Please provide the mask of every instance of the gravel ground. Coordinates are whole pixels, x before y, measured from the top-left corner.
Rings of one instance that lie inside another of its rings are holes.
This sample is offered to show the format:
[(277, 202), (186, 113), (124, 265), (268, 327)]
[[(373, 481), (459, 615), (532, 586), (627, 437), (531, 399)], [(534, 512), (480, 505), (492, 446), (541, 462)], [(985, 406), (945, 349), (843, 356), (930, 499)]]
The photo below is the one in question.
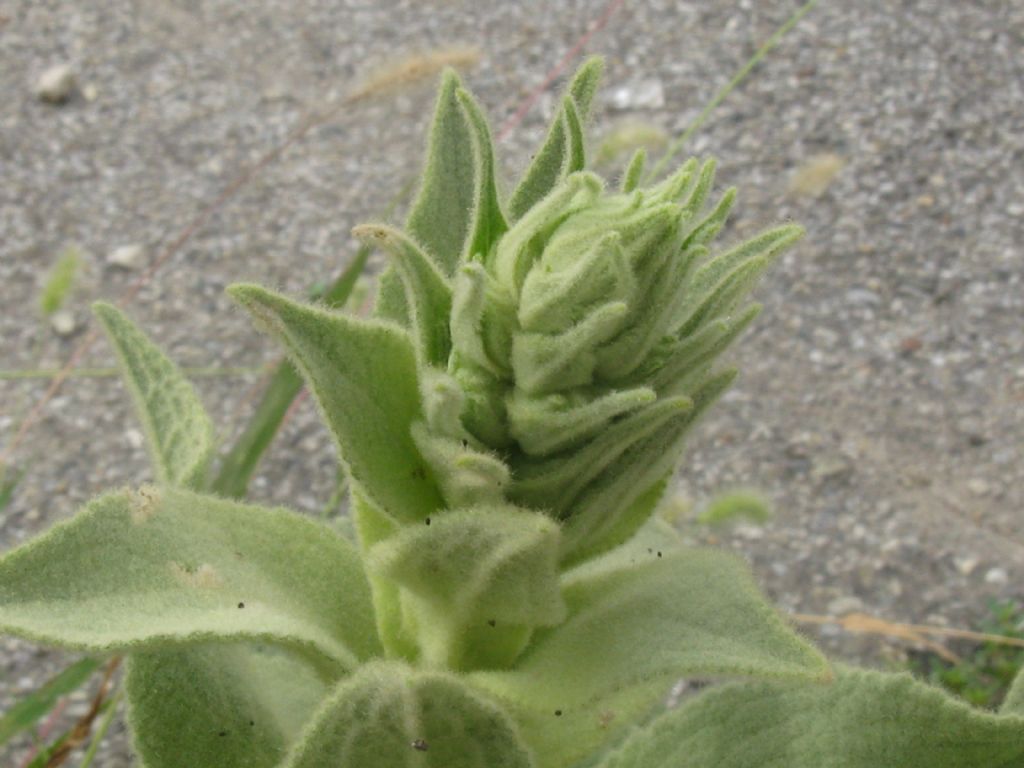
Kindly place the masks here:
[[(1000, 0), (863, 0), (821, 4), (716, 113), (688, 149), (720, 157), (720, 180), (741, 187), (741, 200), (727, 240), (783, 218), (801, 221), (809, 235), (770, 275), (758, 293), (766, 310), (734, 356), (744, 375), (695, 436), (678, 491), (697, 506), (716, 491), (739, 485), (761, 488), (778, 510), (766, 527), (740, 526), (716, 539), (749, 555), (763, 586), (784, 608), (807, 613), (871, 612), (896, 620), (976, 625), (990, 596), (1024, 597), (1024, 141), (1024, 6)], [(109, 259), (118, 247), (138, 243), (145, 267), (242, 168), (279, 143), (307, 112), (336, 102), (360, 75), (413, 53), (452, 46), (479, 45), (483, 57), (467, 79), (496, 120), (504, 120), (603, 9), (605, 2), (358, 2), (354, 0), (110, 0), (81, 3), (3, 0), (0, 14), (0, 368), (58, 367), (84, 337), (90, 300), (118, 297), (139, 274)], [(236, 280), (258, 281), (297, 294), (336, 271), (354, 247), (349, 228), (378, 214), (417, 167), (433, 88), (421, 83), (341, 111), (259, 175), (162, 267), (126, 309), (185, 366), (260, 366), (276, 354), (222, 294)], [(635, 123), (675, 136), (796, 5), (792, 0), (633, 1), (590, 41), (589, 50), (607, 55), (607, 85), (594, 124), (598, 135)], [(111, 378), (77, 378), (67, 382), (13, 457), (26, 474), (0, 520), (0, 550), (6, 550), (60, 520), (101, 489), (148, 479), (144, 450), (122, 386)], [(329, 497), (334, 481), (332, 448), (308, 401), (287, 425), (254, 485), (254, 497), (315, 511)], [(38, 315), (37, 290), (59, 251), (71, 243), (81, 247), (87, 268), (70, 305), (78, 330), (61, 337)], [(14, 640), (1, 640), (0, 710), (52, 674), (68, 657)], [(257, 375), (200, 378), (201, 394), (226, 438), (239, 429)], [(47, 382), (0, 380), (0, 443), (7, 443)], [(501, 147), (509, 174), (524, 165), (553, 105), (550, 95), (541, 101)], [(70, 65), (79, 85), (66, 104), (43, 103), (34, 91), (41, 74), (56, 64)], [(820, 639), (836, 655), (880, 663), (893, 646), (833, 632)], [(116, 725), (97, 766), (130, 765), (124, 731)], [(111, 355), (101, 342), (83, 359), (84, 366), (111, 365)], [(0, 762), (17, 766), (26, 745), (19, 743)], [(85, 711), (85, 697), (71, 703), (68, 716)]]

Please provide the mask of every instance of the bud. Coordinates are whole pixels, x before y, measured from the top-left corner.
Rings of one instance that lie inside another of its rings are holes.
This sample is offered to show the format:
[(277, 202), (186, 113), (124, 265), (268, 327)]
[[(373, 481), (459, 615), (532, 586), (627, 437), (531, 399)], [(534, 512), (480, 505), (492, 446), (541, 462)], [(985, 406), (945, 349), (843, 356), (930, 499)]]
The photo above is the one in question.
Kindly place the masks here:
[[(748, 291), (776, 255), (803, 234), (798, 226), (780, 226), (723, 253), (711, 254), (708, 247), (725, 223), (736, 193), (729, 189), (710, 210), (706, 206), (714, 180), (715, 162), (690, 160), (673, 175), (652, 187), (638, 188), (644, 155), (631, 162), (621, 190), (610, 191), (599, 177), (583, 169), (582, 125), (601, 65), (591, 61), (576, 75), (546, 142), (506, 207), (497, 198), (490, 133), (478, 107), (450, 73), (442, 86), (422, 190), (410, 217), (408, 234), (377, 226), (356, 228), (360, 236), (378, 241), (394, 258), (395, 270), (383, 280), (377, 313), (410, 327), (418, 342), (418, 366), (424, 418), (411, 429), (415, 443), (437, 480), (448, 508), (509, 503), (544, 513), (562, 523), (562, 562), (575, 562), (621, 543), (649, 517), (677, 463), (684, 434), (730, 382), (735, 372), (714, 370), (715, 359), (757, 314), (758, 306), (742, 304)], [(472, 152), (460, 165), (451, 155)]]

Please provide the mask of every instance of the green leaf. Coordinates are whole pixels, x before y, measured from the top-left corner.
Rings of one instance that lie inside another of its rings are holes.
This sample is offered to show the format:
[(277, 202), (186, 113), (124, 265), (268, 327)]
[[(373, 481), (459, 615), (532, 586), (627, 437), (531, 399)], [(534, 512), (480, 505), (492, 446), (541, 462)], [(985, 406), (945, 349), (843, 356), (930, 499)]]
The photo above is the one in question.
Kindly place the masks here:
[(409, 426), (421, 416), (414, 349), (408, 335), (395, 326), (375, 321), (365, 321), (294, 302), (257, 286), (237, 285), (228, 288), (229, 294), (250, 311), (272, 335), (281, 342), (310, 385), (338, 445), (340, 456), (351, 478), (379, 508), (395, 520), (420, 521), (442, 505), (440, 495), (412, 439)]
[(546, 510), (558, 518), (568, 515), (574, 502), (592, 483), (613, 477), (620, 468), (617, 463), (634, 446), (641, 443), (667, 425), (687, 423), (693, 404), (688, 398), (669, 398), (644, 406), (614, 423), (583, 447), (540, 460), (534, 460), (515, 468), (514, 479), (509, 496), (522, 505)]
[[(67, 755), (73, 747), (67, 743), (73, 740), (78, 741), (77, 724), (61, 733), (38, 751), (33, 759), (24, 768), (52, 768), (56, 765), (62, 765)], [(96, 714), (106, 716), (117, 703), (116, 697), (104, 700), (100, 705)]]
[(97, 652), (142, 650), (215, 640), (248, 640), (277, 643), (298, 649), (328, 669), (350, 668), (360, 659), (379, 653), (367, 583), (354, 547), (322, 525), (286, 510), (255, 507), (169, 488), (146, 487), (136, 492), (122, 491), (104, 496), (90, 503), (83, 512), (0, 559), (0, 630), (38, 641)]
[(767, 521), (771, 516), (771, 509), (767, 500), (760, 494), (755, 491), (738, 489), (717, 495), (697, 517), (697, 522), (710, 526), (720, 525), (739, 519), (745, 519), (760, 523)]
[(1024, 717), (1024, 668), (1016, 674), (1016, 675), (1010, 687), (1002, 704), (1000, 711), (1005, 714), (1011, 714)]
[(664, 715), (634, 735), (600, 764), (600, 768), (675, 768), (683, 764), (695, 768), (761, 768), (768, 765), (801, 768), (1014, 768), (1024, 764), (1024, 717), (999, 716), (974, 709), (906, 676), (866, 671), (842, 670), (834, 683), (823, 685), (746, 684), (716, 688)]
[(638, 188), (642, 178), (646, 160), (646, 153), (645, 149), (641, 147), (635, 151), (623, 174), (622, 180), (620, 186), (622, 193), (628, 194)]
[(478, 198), (478, 171), (472, 148), (474, 140), (473, 127), (467, 123), (466, 114), (458, 96), (461, 86), (458, 76), (450, 69), (443, 74), (428, 143), (426, 164), (423, 171), (421, 187), (412, 205), (406, 226), (409, 236), (423, 246), (445, 276), (452, 276), (471, 231)]
[(531, 627), (557, 624), (566, 613), (558, 581), (559, 528), (548, 516), (506, 505), (499, 507), (479, 507), (441, 512), (424, 525), (403, 527), (396, 535), (370, 548), (367, 559), (368, 569), (395, 582), (417, 598), (418, 634), (428, 659), (442, 658), (451, 669), (484, 663), (480, 658), (471, 658), (475, 648), (461, 645), (470, 639), (468, 629), (492, 644), (512, 625)]
[(694, 333), (672, 344), (670, 351), (657, 367), (652, 370), (649, 379), (654, 387), (660, 390), (674, 389), (681, 379), (690, 377), (693, 372), (711, 364), (749, 325), (760, 313), (762, 307), (758, 304), (751, 304), (738, 313), (726, 318), (718, 318), (707, 323)]
[(410, 768), (530, 768), (534, 763), (508, 715), (488, 699), (473, 691), (458, 679), (442, 673), (419, 672), (395, 663), (375, 663), (365, 667), (341, 684), (326, 702), (283, 768)]
[[(371, 587), (378, 635), (389, 658), (403, 658), (414, 662), (418, 655), (418, 648), (416, 640), (407, 627), (402, 612), (400, 587), (392, 580), (375, 575), (371, 570), (366, 573)], [(362, 553), (366, 552), (379, 542), (387, 540), (400, 530), (400, 526), (377, 507), (355, 486), (351, 492), (352, 516)]]
[(488, 124), (482, 111), (469, 92), (460, 88), (456, 95), (471, 133), (475, 173), (475, 200), (472, 212), (472, 220), (462, 255), (464, 263), (474, 259), (485, 260), (493, 246), (508, 227), (501, 209), (497, 188), (493, 145)]
[(616, 419), (656, 401), (656, 393), (651, 389), (639, 387), (633, 389), (614, 391), (591, 400), (582, 400), (577, 404), (560, 394), (543, 397), (528, 396), (520, 389), (514, 389), (507, 400), (508, 415), (510, 431), (523, 451), (533, 456), (547, 455), (572, 447), (592, 438), (605, 429)]
[(625, 728), (659, 702), (679, 676), (733, 675), (818, 680), (830, 675), (825, 658), (791, 630), (760, 595), (744, 563), (731, 555), (709, 550), (658, 551), (652, 548), (568, 573), (563, 591), (570, 617), (558, 627), (539, 631), (513, 671), (475, 672), (467, 678), (505, 702), (542, 766), (554, 768), (573, 764), (619, 736)]
[(562, 101), (562, 107), (554, 118), (544, 143), (525, 172), (509, 200), (508, 207), (510, 219), (517, 220), (550, 192), (571, 173), (584, 169), (585, 161), (582, 134), (582, 125), (589, 114), (591, 103), (603, 70), (603, 60), (595, 57), (587, 60), (577, 71)]
[(49, 273), (39, 295), (39, 303), (42, 313), (46, 316), (50, 316), (62, 307), (71, 293), (82, 262), (81, 254), (78, 248), (72, 246), (64, 249)]
[[(243, 431), (222, 459), (216, 476), (209, 486), (213, 492), (233, 498), (244, 498), (251, 478), (264, 454), (269, 447), (288, 411), (302, 387), (303, 380), (289, 360), (283, 360), (276, 367), (256, 408)], [(329, 307), (341, 307), (347, 303), (372, 251), (370, 246), (361, 246), (352, 260), (324, 294), (323, 299)]]
[(805, 231), (797, 225), (785, 225), (765, 232), (760, 235), (708, 260), (697, 269), (688, 286), (686, 294), (679, 306), (687, 312), (687, 316), (678, 323), (680, 336), (688, 335), (706, 322), (731, 311), (779, 254), (802, 237)]
[(244, 430), (221, 461), (216, 477), (208, 486), (212, 492), (231, 498), (241, 499), (246, 496), (248, 485), (261, 459), (276, 435), (288, 410), (302, 388), (303, 380), (290, 361), (283, 360), (275, 369), (256, 408), (253, 412)]
[(285, 649), (255, 644), (210, 644), (133, 654), (129, 661), (126, 682), (135, 749), (147, 768), (271, 768), (278, 766), (331, 688), (308, 663)]
[(406, 304), (410, 309), (414, 334), (421, 359), (428, 364), (446, 365), (451, 348), (449, 325), (452, 301), (452, 289), (449, 282), (417, 244), (400, 231), (383, 225), (360, 225), (353, 229), (353, 234), (368, 243), (376, 243), (390, 255), (405, 290)]
[(214, 449), (214, 437), (212, 425), (192, 385), (175, 365), (122, 313), (112, 305), (97, 302), (93, 308), (117, 354), (124, 379), (133, 397), (147, 440), (156, 476), (160, 482), (182, 487), (199, 487), (203, 481)]
[(0, 745), (4, 744), (14, 736), (30, 728), (41, 718), (50, 712), (59, 699), (77, 689), (89, 679), (102, 662), (98, 659), (86, 657), (70, 665), (55, 676), (14, 704), (0, 719)]
[(488, 451), (478, 450), (468, 444), (468, 440), (451, 438), (433, 433), (422, 423), (413, 424), (412, 434), (424, 458), (432, 468), (448, 507), (456, 508), (481, 504), (495, 504), (504, 500), (504, 491), (510, 480), (509, 467), (497, 456)]
[[(650, 518), (627, 540), (615, 548), (575, 566), (566, 572), (565, 576), (571, 583), (593, 578), (601, 574), (627, 570), (635, 566), (648, 563), (661, 552), (663, 557), (682, 548), (683, 542), (678, 532), (665, 520), (656, 516)], [(658, 492), (663, 492), (665, 487), (661, 487)]]

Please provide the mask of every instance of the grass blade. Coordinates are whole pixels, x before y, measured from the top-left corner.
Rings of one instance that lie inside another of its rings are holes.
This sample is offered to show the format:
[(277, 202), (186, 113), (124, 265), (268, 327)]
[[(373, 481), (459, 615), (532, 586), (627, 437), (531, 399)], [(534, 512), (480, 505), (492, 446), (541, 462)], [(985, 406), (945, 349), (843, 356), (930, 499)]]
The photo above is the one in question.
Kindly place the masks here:
[(727, 84), (717, 93), (678, 139), (674, 140), (660, 159), (646, 174), (645, 183), (649, 183), (660, 175), (695, 132), (700, 129), (717, 106), (736, 88), (741, 84), (756, 66), (783, 38), (792, 28), (818, 4), (819, 0), (809, 0), (791, 15), (744, 64)]
[(57, 700), (75, 690), (85, 682), (101, 664), (100, 660), (90, 657), (86, 657), (69, 666), (14, 705), (0, 720), (0, 746), (13, 737), (35, 725), (39, 720), (50, 712)]
[(123, 689), (119, 688), (116, 694), (111, 699), (98, 729), (96, 733), (93, 737), (79, 767), (80, 768), (89, 768), (93, 761), (99, 746), (113, 722), (113, 718), (116, 713), (118, 705), (123, 695)]

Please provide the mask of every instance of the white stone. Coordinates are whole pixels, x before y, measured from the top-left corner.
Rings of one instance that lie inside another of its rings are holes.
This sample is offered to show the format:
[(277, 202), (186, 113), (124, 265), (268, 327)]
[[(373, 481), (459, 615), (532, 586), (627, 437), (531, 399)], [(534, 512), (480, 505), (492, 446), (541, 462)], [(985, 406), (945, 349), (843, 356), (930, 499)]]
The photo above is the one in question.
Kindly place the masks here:
[(851, 304), (860, 306), (867, 305), (877, 305), (881, 302), (881, 298), (876, 292), (862, 288), (854, 288), (846, 291), (846, 301)]
[(967, 481), (967, 486), (969, 491), (976, 496), (984, 496), (988, 494), (990, 489), (988, 484), (983, 478), (972, 478)]
[(979, 560), (974, 557), (966, 557), (962, 558), (956, 558), (954, 562), (959, 573), (964, 576), (968, 576), (976, 569), (979, 564)]
[(45, 71), (39, 78), (36, 85), (36, 93), (39, 99), (45, 102), (53, 104), (61, 104), (69, 99), (75, 87), (75, 76), (71, 67), (65, 64), (58, 64)]
[(985, 582), (989, 584), (998, 585), (1002, 585), (1008, 583), (1008, 575), (1006, 569), (995, 567), (997, 568), (992, 568), (985, 574)]
[(136, 429), (132, 428), (125, 431), (125, 438), (131, 448), (136, 449), (140, 449), (144, 443), (144, 437), (142, 433)]
[(611, 103), (612, 107), (619, 110), (658, 109), (663, 107), (665, 103), (664, 90), (660, 80), (650, 79), (619, 87), (611, 93)]
[(128, 270), (133, 270), (137, 269), (141, 266), (145, 249), (139, 244), (129, 244), (118, 247), (108, 254), (107, 259), (107, 263), (115, 267)]
[(74, 333), (77, 327), (77, 322), (72, 312), (68, 310), (59, 310), (52, 315), (50, 319), (51, 326), (56, 333), (62, 337), (69, 336)]

